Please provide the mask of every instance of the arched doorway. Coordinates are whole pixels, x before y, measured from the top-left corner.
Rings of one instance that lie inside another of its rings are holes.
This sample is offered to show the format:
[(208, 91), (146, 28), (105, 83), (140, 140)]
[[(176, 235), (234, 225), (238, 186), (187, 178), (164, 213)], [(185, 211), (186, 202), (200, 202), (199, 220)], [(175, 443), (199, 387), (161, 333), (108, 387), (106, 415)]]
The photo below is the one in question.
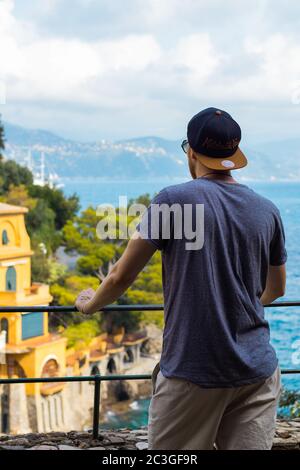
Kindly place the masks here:
[(91, 373), (92, 377), (94, 375), (100, 375), (100, 371), (97, 365), (95, 365), (92, 367)]
[(15, 360), (13, 362), (13, 374), (20, 378), (26, 378), (26, 375), (24, 370), (22, 366)]
[[(101, 375), (100, 372), (99, 367), (96, 365), (94, 365), (91, 370), (91, 371), (90, 375), (93, 376), (97, 375)], [(94, 385), (95, 383), (96, 382), (92, 380), (88, 383), (91, 385)]]
[(115, 360), (111, 357), (108, 362), (107, 367), (107, 372), (108, 374), (112, 374), (116, 372), (117, 369), (116, 366)]
[(2, 318), (0, 324), (0, 332), (5, 331), (6, 331), (6, 343), (8, 343), (9, 327), (9, 323), (7, 319), (6, 318)]
[(1, 396), (1, 422), (1, 427), (0, 431), (4, 434), (9, 433), (9, 398), (7, 393), (3, 393)]
[(127, 348), (125, 352), (124, 358), (124, 362), (125, 364), (134, 363), (134, 355), (131, 348)]
[(14, 267), (13, 266), (9, 266), (6, 272), (6, 291), (16, 291), (16, 271)]

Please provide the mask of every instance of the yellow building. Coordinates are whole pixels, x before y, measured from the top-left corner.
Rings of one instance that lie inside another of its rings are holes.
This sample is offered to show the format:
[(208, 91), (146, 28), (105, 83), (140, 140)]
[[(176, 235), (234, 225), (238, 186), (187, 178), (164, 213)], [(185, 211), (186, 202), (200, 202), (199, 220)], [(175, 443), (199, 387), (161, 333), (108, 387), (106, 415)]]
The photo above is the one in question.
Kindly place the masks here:
[[(125, 335), (124, 328), (112, 335), (102, 334), (80, 349), (67, 349), (67, 338), (48, 332), (48, 313), (34, 312), (0, 313), (0, 378), (27, 377), (31, 378), (100, 374), (104, 375), (128, 370), (140, 361), (140, 346), (147, 338), (143, 335)], [(86, 422), (91, 411), (93, 388), (88, 382), (67, 384), (57, 383), (0, 385), (0, 432), (23, 433), (28, 431), (43, 432), (81, 428)], [(29, 237), (26, 230), (24, 216), (27, 212), (27, 208), (0, 203), (0, 307), (35, 306), (48, 306), (52, 299), (48, 285), (31, 282), (31, 258), (32, 254)], [(104, 382), (100, 396), (105, 395), (107, 386)]]
[[(65, 375), (66, 353), (66, 339), (48, 332), (48, 313), (33, 312), (31, 313), (0, 313), (0, 332), (6, 335), (6, 346), (5, 350), (6, 364), (0, 365), (0, 376), (15, 377), (35, 377)], [(52, 299), (47, 285), (39, 283), (31, 284), (31, 257), (33, 253), (30, 247), (30, 239), (25, 227), (24, 216), (28, 209), (21, 207), (0, 203), (0, 306), (31, 306), (48, 305)], [(27, 384), (26, 389), (27, 395), (41, 394), (46, 395), (52, 393), (63, 386), (62, 384)]]

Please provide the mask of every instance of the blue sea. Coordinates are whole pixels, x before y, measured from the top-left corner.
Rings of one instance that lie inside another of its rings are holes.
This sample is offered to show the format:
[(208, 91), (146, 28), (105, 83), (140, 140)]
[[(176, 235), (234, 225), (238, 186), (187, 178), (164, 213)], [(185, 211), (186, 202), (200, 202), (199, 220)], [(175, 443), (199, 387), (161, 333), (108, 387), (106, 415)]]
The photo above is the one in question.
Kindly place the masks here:
[[(300, 182), (242, 182), (259, 193), (273, 201), (280, 209), (286, 232), (286, 245), (288, 253), (287, 272), (287, 283), (286, 296), (281, 300), (300, 300)], [(146, 180), (109, 180), (93, 178), (89, 179), (63, 180), (65, 194), (71, 194), (75, 192), (79, 195), (82, 209), (90, 205), (96, 206), (103, 203), (118, 205), (119, 195), (124, 195), (131, 199), (143, 194), (148, 193), (152, 196), (161, 189), (171, 184), (175, 184), (185, 180), (164, 179)], [(282, 369), (300, 369), (300, 307), (292, 308), (266, 308), (266, 316), (269, 321), (271, 330), (271, 340), (277, 352)], [(141, 424), (147, 424), (147, 401), (141, 400), (134, 410), (129, 410), (126, 420), (137, 421)], [(283, 376), (283, 383), (288, 389), (300, 390), (300, 373), (299, 375)], [(140, 406), (140, 412), (136, 411)]]

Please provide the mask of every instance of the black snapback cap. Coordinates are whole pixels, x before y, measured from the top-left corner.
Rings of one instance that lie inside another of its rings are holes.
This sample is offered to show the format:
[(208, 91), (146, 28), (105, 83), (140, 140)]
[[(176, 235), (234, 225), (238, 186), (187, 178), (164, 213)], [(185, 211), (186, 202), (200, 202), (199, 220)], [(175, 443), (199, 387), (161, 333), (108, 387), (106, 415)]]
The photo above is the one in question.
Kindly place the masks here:
[(222, 170), (235, 169), (241, 168), (247, 165), (247, 159), (239, 147), (241, 139), (241, 129), (238, 123), (227, 112), (214, 107), (210, 107), (199, 112), (189, 121), (187, 128), (187, 139), (190, 146), (199, 156), (202, 163), (209, 168)]

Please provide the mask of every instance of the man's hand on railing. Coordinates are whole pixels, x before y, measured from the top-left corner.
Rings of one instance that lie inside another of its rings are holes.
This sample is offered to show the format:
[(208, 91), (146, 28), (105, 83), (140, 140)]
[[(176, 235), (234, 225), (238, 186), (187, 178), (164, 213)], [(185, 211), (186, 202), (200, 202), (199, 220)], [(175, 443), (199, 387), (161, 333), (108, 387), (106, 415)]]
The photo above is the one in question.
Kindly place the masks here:
[(75, 307), (76, 305), (77, 310), (83, 313), (88, 313), (85, 311), (85, 307), (88, 302), (95, 296), (95, 292), (94, 289), (90, 288), (87, 289), (82, 291), (81, 291), (77, 298), (75, 302)]
[(89, 289), (81, 292), (78, 297), (75, 304), (78, 309), (84, 313), (89, 314), (95, 313), (104, 307), (114, 302), (127, 290), (150, 259), (156, 250), (155, 246), (147, 240), (143, 239), (137, 231), (129, 241), (126, 248), (121, 257), (113, 266), (96, 291)]

